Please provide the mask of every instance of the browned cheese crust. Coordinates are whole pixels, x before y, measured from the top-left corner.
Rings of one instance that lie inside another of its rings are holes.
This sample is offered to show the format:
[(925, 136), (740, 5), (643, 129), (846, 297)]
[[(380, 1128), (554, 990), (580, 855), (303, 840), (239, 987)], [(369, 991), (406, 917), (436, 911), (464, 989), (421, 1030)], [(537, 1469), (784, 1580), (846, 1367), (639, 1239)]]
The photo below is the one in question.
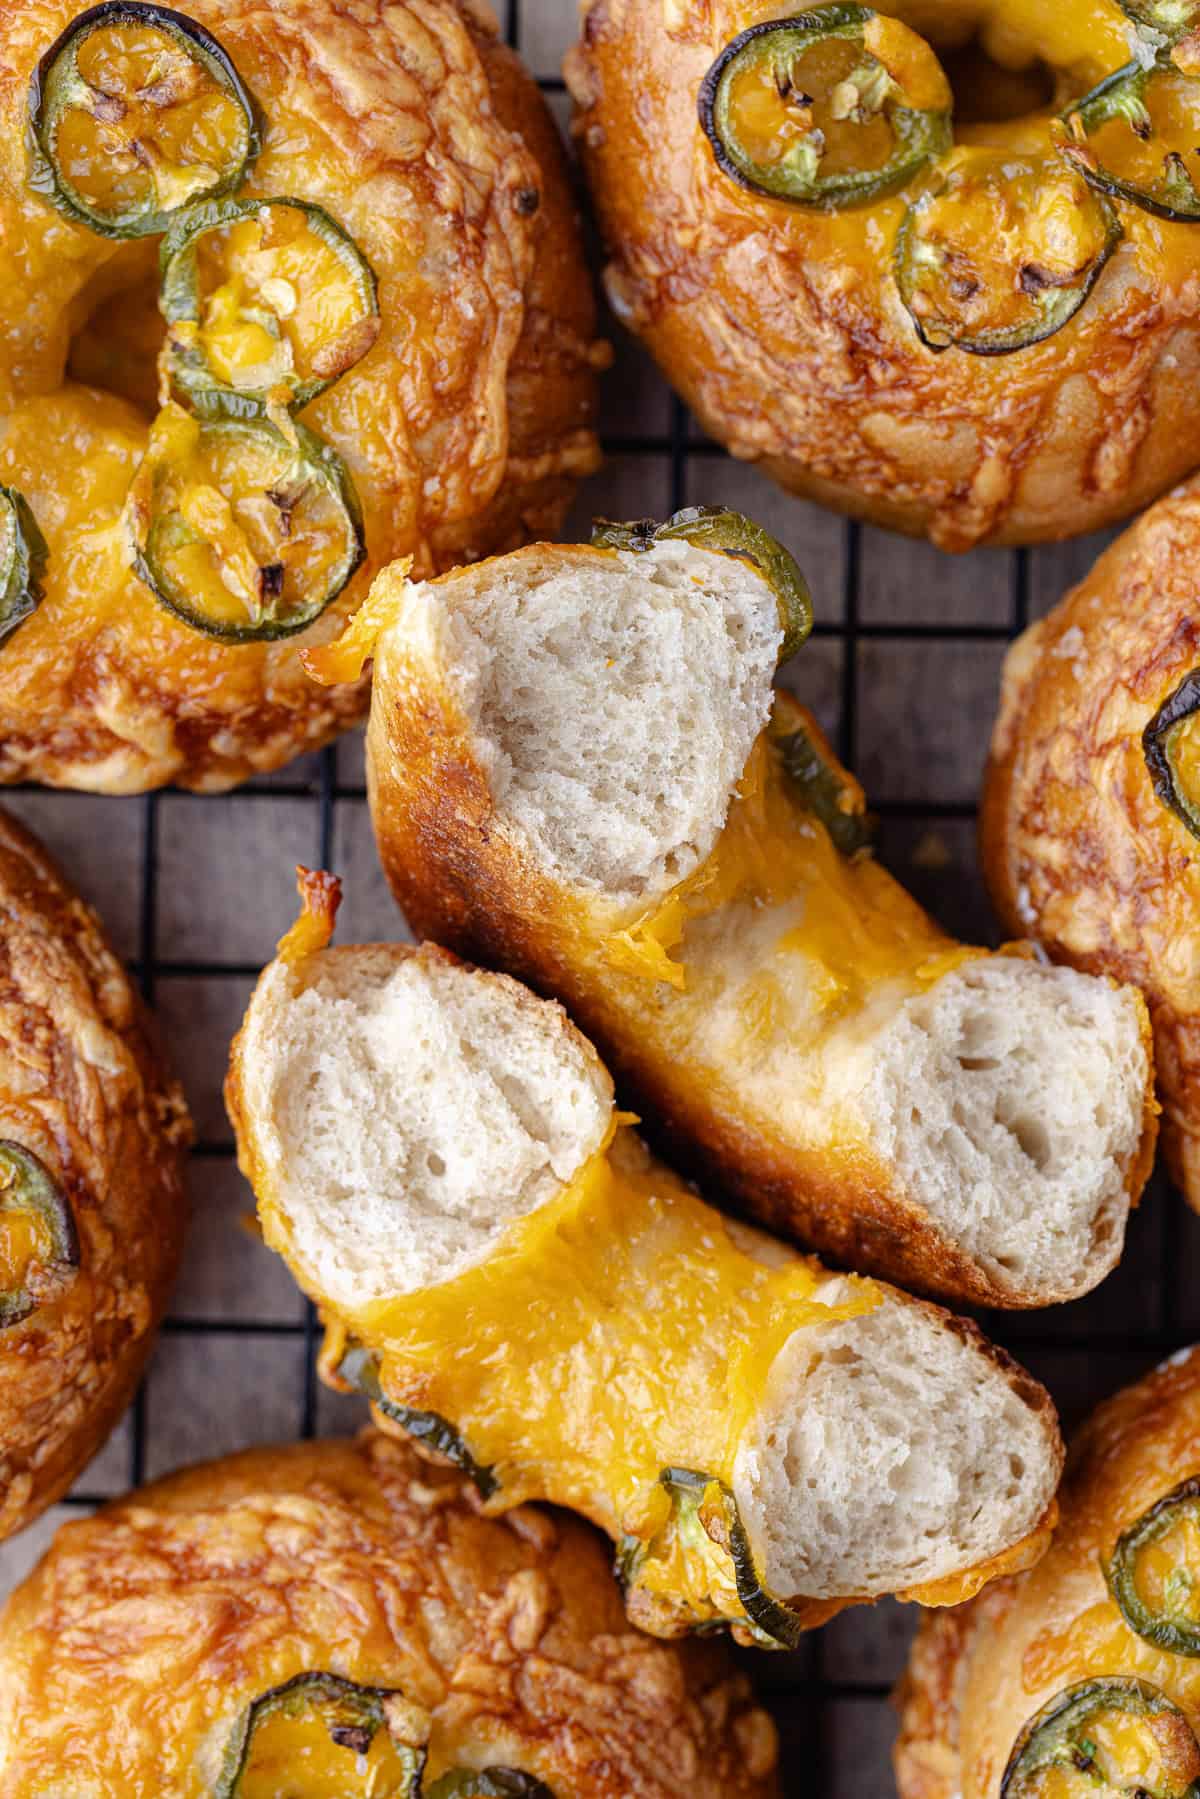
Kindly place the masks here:
[(894, 1756), (900, 1799), (994, 1799), (1014, 1744), (1025, 1722), (1066, 1687), (1098, 1677), (1131, 1676), (1153, 1683), (1180, 1709), (1194, 1730), (1200, 1727), (1200, 1661), (1155, 1648), (1129, 1629), (1109, 1594), (1101, 1567), (1120, 1534), (1183, 1480), (1200, 1472), (1200, 1353), (1185, 1351), (1098, 1408), (1072, 1446), (1060, 1499), (1061, 1517), (1050, 1551), (1036, 1567), (995, 1587), (958, 1610), (925, 1616), (900, 1690), (901, 1730)]
[(0, 1618), (0, 1785), (8, 1799), (79, 1789), (98, 1799), (204, 1799), (238, 1718), (254, 1699), (302, 1672), (325, 1671), (364, 1685), (395, 1689), (432, 1716), (428, 1775), (457, 1766), (503, 1765), (536, 1776), (561, 1799), (767, 1799), (776, 1792), (774, 1728), (715, 1644), (663, 1645), (630, 1631), (602, 1541), (568, 1517), (524, 1507), (500, 1521), (481, 1518), (463, 1477), (421, 1461), (411, 1449), (373, 1432), (352, 1443), (321, 1443), (247, 1453), (177, 1475), (62, 1530), (49, 1554)]
[[(711, 435), (800, 495), (953, 550), (1069, 537), (1128, 516), (1190, 470), (1200, 456), (1200, 432), (1192, 399), (1200, 366), (1200, 239), (1191, 225), (1170, 225), (1123, 206), (1125, 236), (1086, 304), (1069, 324), (1035, 347), (1010, 355), (935, 354), (921, 345), (891, 279), (892, 244), (904, 204), (894, 198), (859, 212), (819, 215), (746, 190), (719, 169), (697, 119), (697, 96), (708, 67), (738, 32), (790, 10), (752, 0), (586, 0), (582, 43), (567, 59), (567, 81), (576, 102), (576, 132), (610, 254), (606, 285), (617, 315), (643, 340)], [(1117, 0), (1071, 0), (1076, 22), (1074, 93), (1121, 65), (1132, 55)], [(883, 12), (936, 21), (940, 7), (888, 2)], [(1027, 147), (1042, 148), (1047, 134), (1042, 113)], [(1002, 5), (980, 5), (971, 14), (1003, 13)], [(1023, 143), (1015, 124), (999, 142)]]
[(558, 529), (578, 476), (596, 467), (594, 306), (561, 144), (537, 86), (496, 36), (494, 20), (472, 0), (192, 0), (186, 11), (215, 34), (259, 103), (266, 122), (265, 146), (242, 191), (249, 196), (283, 195), (321, 203), (358, 242), (378, 277), (382, 329), (372, 350), (301, 415), (346, 461), (363, 506), (369, 559), (341, 596), (304, 636), (276, 643), (220, 644), (173, 618), (131, 572), (123, 503), (145, 446), (163, 326), (155, 308), (157, 243), (109, 241), (64, 218), (27, 189), (24, 128), (30, 70), (81, 7), (76, 0), (13, 0), (0, 19), (0, 286), (7, 297), (0, 325), (0, 482), (23, 490), (50, 544), (47, 598), (0, 650), (0, 782), (29, 779), (105, 792), (133, 792), (172, 781), (200, 790), (222, 789), (324, 743), (365, 712), (366, 684), (324, 693), (304, 676), (299, 649), (335, 636), (381, 565), (406, 554), (427, 574)]
[(1008, 929), (1039, 938), (1053, 957), (1136, 984), (1145, 992), (1153, 1022), (1164, 1145), (1170, 1167), (1195, 1207), (1200, 1199), (1200, 845), (1153, 791), (1141, 735), (1161, 704), (1200, 661), (1200, 623), (1195, 600), (1200, 571), (1200, 481), (1191, 481), (1158, 504), (1101, 557), (1088, 577), (1014, 645), (1008, 656), (983, 796), (981, 839), (985, 870), (995, 903)]
[(18, 1143), (38, 1156), (63, 1190), (79, 1237), (79, 1270), (25, 1319), (0, 1328), (0, 1538), (20, 1529), (60, 1496), (103, 1442), (135, 1390), (175, 1273), (186, 1223), (181, 1161), (191, 1130), (181, 1091), (168, 1077), (149, 1033), (146, 1016), (94, 913), (75, 896), (35, 840), (4, 814), (0, 816), (0, 1139)]

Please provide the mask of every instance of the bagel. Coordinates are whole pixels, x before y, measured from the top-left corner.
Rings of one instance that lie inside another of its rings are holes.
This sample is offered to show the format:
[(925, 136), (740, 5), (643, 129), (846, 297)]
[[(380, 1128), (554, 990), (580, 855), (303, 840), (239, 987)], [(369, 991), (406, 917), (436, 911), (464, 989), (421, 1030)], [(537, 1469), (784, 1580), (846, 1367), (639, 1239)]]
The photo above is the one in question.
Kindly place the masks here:
[(1053, 958), (1139, 985), (1149, 1004), (1163, 1114), (1163, 1144), (1170, 1170), (1193, 1206), (1200, 1210), (1200, 932), (1199, 784), (1188, 759), (1200, 697), (1200, 631), (1195, 612), (1196, 581), (1200, 578), (1200, 480), (1192, 480), (1156, 505), (1101, 556), (1088, 576), (1010, 649), (1004, 668), (1000, 706), (984, 783), (980, 828), (983, 865), (996, 908), (1009, 927), (1037, 937)]
[(253, 1450), (176, 1474), (65, 1528), (0, 1618), (0, 1782), (7, 1799), (41, 1799), (51, 1791), (112, 1799), (156, 1792), (178, 1799), (266, 1799), (323, 1794), (384, 1799), (667, 1799), (685, 1791), (703, 1799), (769, 1799), (775, 1792), (776, 1732), (716, 1645), (658, 1645), (629, 1631), (602, 1545), (578, 1522), (525, 1509), (500, 1522), (479, 1517), (461, 1477), (423, 1463), (410, 1449), (373, 1432), (353, 1441)]
[(664, 527), (604, 528), (602, 538), (625, 547), (536, 546), (426, 585), (386, 570), (342, 648), (316, 655), (318, 673), (355, 676), (364, 650), (375, 653), (368, 772), (377, 844), (394, 893), (414, 930), (560, 998), (609, 1058), (627, 1095), (700, 1179), (717, 1179), (761, 1222), (855, 1268), (954, 1300), (1022, 1308), (1070, 1299), (1094, 1286), (1119, 1260), (1128, 1212), (1147, 1178), (1156, 1133), (1148, 1021), (1139, 993), (1012, 954), (992, 955), (953, 942), (873, 859), (862, 792), (836, 761), (810, 715), (770, 683), (782, 636), (776, 587), (785, 553), (745, 520), (691, 510)]
[(4, 920), (0, 1006), (0, 1540), (27, 1525), (63, 1493), (104, 1442), (134, 1393), (175, 1274), (184, 1235), (183, 1153), (191, 1137), (181, 1090), (165, 1073), (138, 1000), (94, 913), (72, 892), (38, 843), (8, 816), (0, 812), (0, 907)]
[(188, 16), (133, 0), (82, 10), (75, 0), (12, 0), (0, 20), (0, 513), (0, 777), (124, 794), (171, 782), (197, 789), (222, 789), (326, 742), (365, 710), (366, 690), (323, 696), (303, 677), (297, 645), (335, 635), (375, 568), (404, 553), (429, 572), (556, 528), (579, 474), (595, 466), (593, 304), (557, 132), (534, 85), (474, 0), (270, 0), (242, 9), (196, 0)]
[(833, 1274), (722, 1218), (649, 1154), (614, 1107), (608, 1072), (562, 1012), (504, 976), (469, 969), (443, 949), (387, 944), (328, 949), (338, 883), (301, 871), (306, 910), (257, 985), (232, 1055), (226, 1095), (242, 1168), (256, 1192), (264, 1235), (320, 1306), (328, 1329), (320, 1366), (329, 1384), (367, 1393), (379, 1424), (407, 1431), (470, 1471), (489, 1511), (542, 1499), (578, 1510), (616, 1539), (633, 1621), (656, 1635), (728, 1623), (741, 1641), (795, 1646), (802, 1631), (856, 1601), (893, 1591), (934, 1604), (952, 1603), (1042, 1550), (1061, 1459), (1049, 1396), (969, 1325), (904, 1294)]
[(1076, 1795), (1152, 1794), (1157, 1799), (1185, 1799), (1200, 1778), (1200, 1630), (1197, 1626), (1197, 1524), (1200, 1508), (1200, 1355), (1187, 1349), (1098, 1408), (1073, 1444), (1061, 1495), (1061, 1519), (1050, 1550), (1035, 1570), (998, 1585), (965, 1608), (924, 1618), (899, 1695), (902, 1718), (895, 1760), (900, 1799), (1071, 1799)]
[(1132, 514), (1200, 462), (1200, 427), (1191, 401), (1200, 368), (1200, 91), (1195, 0), (885, 0), (879, 6), (778, 4), (778, 0), (584, 0), (583, 38), (566, 62), (576, 132), (610, 256), (605, 282), (616, 314), (643, 340), (710, 435), (796, 493), (953, 550), (1054, 539), (1092, 530)]

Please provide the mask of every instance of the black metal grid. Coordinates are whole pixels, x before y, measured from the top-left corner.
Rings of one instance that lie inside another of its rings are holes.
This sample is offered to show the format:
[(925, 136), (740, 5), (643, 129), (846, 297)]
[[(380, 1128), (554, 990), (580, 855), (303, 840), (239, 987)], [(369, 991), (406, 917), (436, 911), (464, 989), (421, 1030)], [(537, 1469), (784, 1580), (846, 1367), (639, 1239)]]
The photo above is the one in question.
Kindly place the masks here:
[[(1160, 1179), (1133, 1233), (1125, 1264), (1096, 1296), (1050, 1313), (984, 1318), (985, 1327), (1047, 1381), (1070, 1422), (1118, 1383), (1180, 1346), (1189, 1330), (1200, 1334), (1200, 1306), (1187, 1303), (1188, 1270), (1200, 1267), (1200, 1229)], [(886, 1750), (892, 1727), (887, 1701), (912, 1621), (910, 1610), (890, 1606), (847, 1613), (794, 1655), (773, 1657), (751, 1652), (742, 1656), (781, 1727), (786, 1792), (842, 1799), (882, 1799), (893, 1791)], [(1045, 603), (1065, 581), (1056, 552), (1010, 552), (1008, 616), (936, 622), (863, 616), (864, 549), (878, 534), (845, 520), (825, 529), (840, 532), (841, 590), (837, 617), (819, 617), (813, 639), (830, 644), (834, 657), (830, 715), (840, 753), (851, 766), (859, 765), (865, 725), (888, 713), (888, 691), (865, 679), (862, 660), (873, 644), (923, 650), (930, 671), (929, 706), (938, 706), (938, 657), (958, 645), (1001, 645), (1025, 627), (1031, 615), (1033, 576), (1041, 568)], [(981, 892), (974, 868), (966, 866), (949, 896), (903, 852), (914, 827), (969, 829), (976, 810), (970, 800), (922, 795), (918, 781), (911, 790), (873, 805), (883, 822), (883, 854), (950, 928), (979, 930)], [(637, 434), (605, 433), (612, 469), (665, 468), (668, 507), (719, 495), (722, 473), (732, 468), (720, 448), (699, 436), (683, 405), (671, 399), (665, 429)], [(134, 971), (151, 1005), (163, 980), (253, 979), (258, 962), (176, 959), (159, 954), (162, 794), (141, 799), (143, 844)], [(303, 1349), (303, 1375), (294, 1397), (295, 1430), (310, 1438), (318, 1427), (315, 1310), (306, 1303), (302, 1318), (171, 1314), (163, 1326), (164, 1337), (187, 1339), (199, 1357), (217, 1339), (286, 1340)], [(337, 807), (365, 799), (362, 782), (344, 777), (336, 745), (280, 776), (241, 787), (235, 799), (309, 802), (314, 810), (312, 853), (322, 866), (333, 866)], [(146, 1478), (150, 1417), (145, 1386), (131, 1408), (127, 1476), (133, 1486)], [(233, 1153), (229, 1139), (212, 1135), (193, 1151), (197, 1164), (228, 1163)], [(901, 540), (888, 539), (898, 582), (920, 578), (918, 566)], [(507, 0), (507, 39), (520, 49), (522, 15), (538, 0)], [(85, 1477), (64, 1504), (87, 1509), (109, 1498)], [(1085, 570), (1095, 546), (1078, 546), (1067, 560), (1072, 575)], [(965, 721), (964, 744), (990, 728), (990, 715)], [(539, 85), (560, 108), (564, 83), (545, 73)], [(955, 564), (964, 595), (972, 591), (974, 559)], [(214, 808), (226, 802), (171, 792), (170, 800)], [(211, 1054), (223, 1060), (226, 1045), (214, 1042)], [(805, 692), (803, 656), (795, 683)], [(191, 1454), (202, 1456), (207, 1445), (196, 1440)]]

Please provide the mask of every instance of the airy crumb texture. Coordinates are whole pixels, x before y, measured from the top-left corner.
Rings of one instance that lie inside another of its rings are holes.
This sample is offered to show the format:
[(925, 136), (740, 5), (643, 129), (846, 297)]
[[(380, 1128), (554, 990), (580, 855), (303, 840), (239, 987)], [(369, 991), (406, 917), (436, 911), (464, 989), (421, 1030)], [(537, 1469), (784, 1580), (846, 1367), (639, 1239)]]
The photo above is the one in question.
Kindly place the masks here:
[(463, 968), (431, 948), (372, 947), (327, 951), (305, 963), (299, 976), (278, 963), (261, 982), (248, 1021), (244, 1062), (256, 1071), (256, 1130), (300, 1259), (320, 1274), (320, 1287), (334, 1304), (351, 1305), (449, 1280), (488, 1255), (507, 1227), (555, 1195), (602, 1142), (612, 1110), (612, 1086), (601, 1064), (558, 1006), (537, 1000), (509, 978)]
[(767, 716), (782, 633), (776, 596), (756, 570), (739, 561), (668, 540), (643, 553), (590, 554), (543, 547), (514, 561), (464, 571), (438, 596), (452, 595), (452, 655), (447, 672), (477, 731), (497, 811), (531, 846), (537, 860), (569, 885), (625, 898), (664, 891), (695, 868), (715, 843), (733, 791)]
[(905, 1002), (878, 1039), (866, 1107), (875, 1146), (950, 1239), (962, 1245), (1003, 1288), (1080, 1291), (1107, 1272), (1120, 1257), (1128, 1209), (1124, 1172), (1143, 1130), (1142, 1100), (1150, 1073), (1135, 991), (1066, 969), (1012, 957), (971, 962)]
[[(887, 1289), (874, 1312), (826, 1327), (795, 1332), (772, 1366), (766, 1400), (738, 1454), (733, 1487), (759, 1568), (768, 1588), (786, 1597), (870, 1597), (953, 1576), (987, 1559), (1035, 1529), (1053, 1495), (1060, 1458), (1051, 1416), (1026, 1401), (1007, 1368), (992, 1358), (982, 1340), (939, 1311)], [(821, 1295), (831, 1305), (848, 1295), (836, 1280)]]

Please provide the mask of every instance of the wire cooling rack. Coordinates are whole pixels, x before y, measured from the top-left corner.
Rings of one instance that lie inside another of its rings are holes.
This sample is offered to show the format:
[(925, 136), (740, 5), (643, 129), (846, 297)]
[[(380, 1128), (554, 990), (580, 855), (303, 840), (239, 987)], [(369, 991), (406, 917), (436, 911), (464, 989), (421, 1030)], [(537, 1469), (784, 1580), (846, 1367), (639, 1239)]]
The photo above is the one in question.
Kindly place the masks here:
[[(315, 1379), (316, 1321), (280, 1264), (241, 1226), (251, 1198), (237, 1173), (220, 1095), (228, 1048), (254, 978), (295, 911), (292, 868), (299, 859), (333, 868), (344, 877), (343, 942), (404, 934), (377, 867), (366, 809), (360, 738), (356, 736), (222, 799), (168, 792), (130, 800), (12, 789), (4, 801), (40, 834), (101, 913), (153, 1006), (199, 1125), (191, 1172), (195, 1214), (184, 1273), (145, 1384), (121, 1428), (60, 1507), (0, 1551), (0, 1593), (25, 1573), (60, 1522), (172, 1467), (256, 1443), (358, 1429), (364, 1408), (321, 1390)], [(984, 551), (956, 560), (789, 499), (706, 440), (645, 359), (608, 321), (618, 363), (607, 382), (602, 423), (609, 464), (581, 496), (572, 527), (583, 534), (593, 516), (661, 516), (685, 503), (721, 500), (757, 517), (796, 551), (815, 589), (817, 626), (787, 675), (863, 780), (881, 822), (880, 856), (950, 930), (977, 941), (996, 941), (974, 854), (974, 806), (1006, 642), (1088, 569), (1104, 538), (1029, 552)], [(1200, 1332), (1200, 1225), (1160, 1176), (1134, 1219), (1123, 1266), (1089, 1299), (1037, 1314), (984, 1317), (984, 1326), (1050, 1386), (1068, 1427), (1106, 1394)], [(793, 1655), (742, 1655), (781, 1728), (787, 1794), (837, 1799), (883, 1799), (893, 1791), (888, 1753), (895, 1722), (887, 1699), (912, 1634), (913, 1609), (887, 1604), (847, 1612)], [(576, 22), (564, 0), (509, 0), (508, 39), (524, 53), (561, 120), (567, 109), (559, 67)]]

